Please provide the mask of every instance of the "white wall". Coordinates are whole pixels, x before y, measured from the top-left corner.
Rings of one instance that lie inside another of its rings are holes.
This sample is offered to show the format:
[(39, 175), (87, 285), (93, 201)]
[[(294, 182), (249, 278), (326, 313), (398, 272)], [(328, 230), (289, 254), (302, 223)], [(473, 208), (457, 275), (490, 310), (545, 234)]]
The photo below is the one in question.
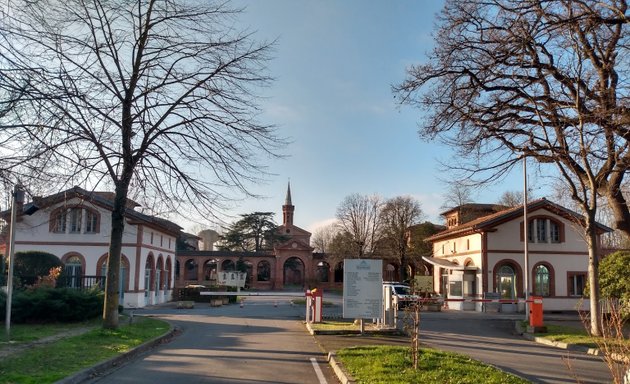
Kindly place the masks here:
[[(79, 254), (83, 257), (85, 264), (84, 275), (102, 275), (97, 265), (99, 259), (108, 253), (111, 228), (111, 212), (88, 202), (72, 199), (64, 205), (73, 206), (80, 203), (84, 206), (99, 212), (100, 216), (99, 233), (56, 233), (50, 231), (50, 213), (60, 205), (39, 210), (31, 216), (22, 216), (20, 221), (15, 224), (17, 228), (15, 242), (17, 252), (31, 250), (48, 252), (55, 255), (61, 259), (69, 253)], [(171, 261), (170, 280), (172, 286), (174, 282), (176, 238), (172, 235), (144, 226), (141, 238), (142, 243), (138, 249), (138, 233), (139, 227), (126, 222), (124, 231), (122, 252), (129, 262), (129, 280), (127, 290), (125, 294), (124, 305), (134, 307), (144, 307), (144, 290), (146, 289), (144, 281), (145, 265), (149, 254), (153, 254), (153, 269), (157, 265), (158, 257), (162, 256), (163, 262), (163, 268), (166, 268), (166, 261), (169, 257)], [(156, 303), (170, 300), (172, 290), (159, 293), (157, 298), (152, 293), (150, 303)], [(139, 249), (140, 261), (137, 269), (136, 258)], [(82, 229), (85, 229), (85, 215), (83, 215), (83, 222)], [(138, 292), (134, 292), (136, 285), (137, 278)], [(153, 244), (151, 244), (151, 232), (153, 232)]]

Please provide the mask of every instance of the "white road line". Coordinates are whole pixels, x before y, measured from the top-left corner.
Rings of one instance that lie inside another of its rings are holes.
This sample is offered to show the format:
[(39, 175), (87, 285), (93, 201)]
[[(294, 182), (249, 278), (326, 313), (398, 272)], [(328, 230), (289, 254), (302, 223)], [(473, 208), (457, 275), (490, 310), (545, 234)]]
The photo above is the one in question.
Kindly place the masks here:
[(327, 382), (321, 369), (318, 364), (316, 359), (314, 358), (310, 358), (310, 360), (312, 364), (319, 381), (320, 384), (327, 384)]

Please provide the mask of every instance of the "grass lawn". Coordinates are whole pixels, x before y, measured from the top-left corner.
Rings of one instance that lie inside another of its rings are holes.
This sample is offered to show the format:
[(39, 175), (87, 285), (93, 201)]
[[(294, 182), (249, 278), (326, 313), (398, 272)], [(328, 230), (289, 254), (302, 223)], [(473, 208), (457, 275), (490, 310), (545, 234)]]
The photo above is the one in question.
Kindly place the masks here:
[(323, 321), (325, 322), (314, 323), (310, 323), (311, 328), (316, 331), (352, 331), (359, 330), (359, 325), (354, 325), (354, 322), (342, 321)]
[[(535, 336), (554, 341), (584, 346), (591, 348), (597, 348), (597, 339), (590, 336), (584, 328), (579, 328), (568, 326), (549, 324), (547, 326), (547, 333), (534, 333)], [(626, 338), (623, 342), (625, 345), (626, 351), (630, 346), (630, 339)]]
[(546, 325), (547, 329), (547, 333), (536, 333), (535, 336), (540, 337), (554, 341), (586, 346), (592, 348), (598, 347), (597, 346), (592, 337), (587, 333), (585, 329), (559, 325), (551, 325)]
[[(36, 324), (11, 324), (11, 345), (21, 344), (26, 342), (30, 342), (63, 332), (86, 327), (96, 327), (100, 325), (102, 320), (99, 318), (86, 322), (70, 323)], [(8, 346), (5, 326), (2, 323), (2, 328), (0, 331), (0, 350)]]
[(529, 382), (462, 355), (425, 348), (421, 350), (418, 370), (414, 370), (412, 366), (410, 349), (406, 347), (380, 346), (367, 346), (363, 347), (348, 348), (337, 351), (337, 356), (348, 372), (360, 383), (385, 383), (389, 384), (426, 383), (455, 383), (460, 384), (471, 383), (480, 383), (523, 384)]
[[(81, 335), (64, 338), (51, 343), (37, 346), (0, 360), (0, 383), (51, 383), (98, 363), (130, 350), (139, 345), (158, 336), (165, 334), (169, 329), (169, 325), (164, 321), (142, 317), (136, 317), (133, 324), (129, 325), (122, 322), (120, 327), (116, 330), (105, 330), (99, 327)], [(50, 335), (50, 330), (44, 331), (40, 330), (40, 334)], [(17, 330), (12, 330), (12, 336), (18, 337)]]

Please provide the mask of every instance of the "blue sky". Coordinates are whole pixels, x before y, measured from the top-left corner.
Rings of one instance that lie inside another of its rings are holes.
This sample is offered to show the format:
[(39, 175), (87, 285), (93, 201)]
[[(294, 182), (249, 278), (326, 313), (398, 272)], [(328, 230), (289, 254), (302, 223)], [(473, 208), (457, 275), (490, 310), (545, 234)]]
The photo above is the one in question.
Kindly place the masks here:
[[(269, 64), (270, 73), (276, 80), (264, 93), (265, 98), (261, 101), (265, 121), (278, 125), (280, 135), (290, 137), (293, 143), (284, 150), (288, 158), (268, 162), (270, 175), (266, 184), (251, 186), (251, 192), (267, 197), (243, 201), (226, 214), (235, 215), (257, 211), (273, 211), (279, 223), (287, 184), (290, 178), (295, 214), (294, 224), (311, 231), (334, 218), (337, 207), (345, 196), (355, 193), (380, 195), (385, 198), (409, 194), (420, 201), (427, 220), (438, 222), (446, 186), (438, 180), (438, 159), (444, 161), (454, 154), (450, 150), (436, 143), (427, 143), (420, 140), (417, 133), (417, 124), (423, 117), (418, 110), (396, 105), (390, 86), (403, 81), (408, 65), (426, 61), (434, 43), (431, 35), (436, 14), (444, 3), (440, 0), (342, 0), (239, 0), (233, 4), (246, 6), (246, 11), (238, 17), (242, 26), (256, 32), (256, 39), (278, 39), (273, 59)], [(475, 196), (478, 202), (495, 202), (505, 190), (522, 190), (521, 169), (515, 169), (500, 186), (490, 186)]]

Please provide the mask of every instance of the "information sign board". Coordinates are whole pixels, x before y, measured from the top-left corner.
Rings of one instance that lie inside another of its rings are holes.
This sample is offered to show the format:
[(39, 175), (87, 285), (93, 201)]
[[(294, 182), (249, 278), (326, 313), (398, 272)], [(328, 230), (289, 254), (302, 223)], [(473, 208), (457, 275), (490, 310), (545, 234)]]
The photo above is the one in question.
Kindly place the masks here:
[(343, 297), (343, 317), (359, 319), (368, 318), (380, 318), (382, 309), (382, 260), (362, 259), (344, 259), (344, 266)]

